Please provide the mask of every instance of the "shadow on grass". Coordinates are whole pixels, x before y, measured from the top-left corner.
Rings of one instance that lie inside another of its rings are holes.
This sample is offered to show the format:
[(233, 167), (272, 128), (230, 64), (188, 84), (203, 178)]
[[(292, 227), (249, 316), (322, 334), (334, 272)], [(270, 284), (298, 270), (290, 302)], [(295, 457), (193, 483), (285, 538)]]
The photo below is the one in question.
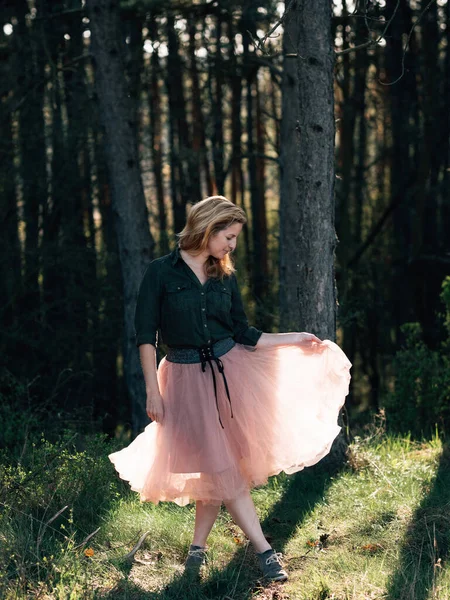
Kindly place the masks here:
[(399, 559), (397, 568), (389, 581), (387, 600), (426, 600), (435, 596), (436, 579), (439, 573), (444, 567), (450, 551), (450, 447), (447, 443), (443, 449), (436, 476), (431, 488), (414, 514), (401, 546)]
[[(261, 580), (256, 556), (251, 545), (238, 547), (231, 561), (223, 567), (210, 566), (207, 578), (197, 581), (184, 574), (176, 574), (171, 582), (161, 590), (147, 591), (128, 578), (122, 581), (112, 590), (105, 595), (101, 595), (102, 600), (173, 600), (177, 599), (188, 600), (234, 599), (249, 600), (264, 584)], [(286, 488), (281, 499), (275, 505), (262, 523), (263, 531), (276, 551), (282, 551), (295, 530), (323, 497), (331, 482), (331, 476), (337, 473), (337, 469), (332, 467), (330, 463), (323, 461), (317, 465), (288, 477), (285, 483)], [(122, 572), (127, 576), (130, 570), (125, 568)], [(276, 587), (282, 585), (273, 583), (269, 585)]]

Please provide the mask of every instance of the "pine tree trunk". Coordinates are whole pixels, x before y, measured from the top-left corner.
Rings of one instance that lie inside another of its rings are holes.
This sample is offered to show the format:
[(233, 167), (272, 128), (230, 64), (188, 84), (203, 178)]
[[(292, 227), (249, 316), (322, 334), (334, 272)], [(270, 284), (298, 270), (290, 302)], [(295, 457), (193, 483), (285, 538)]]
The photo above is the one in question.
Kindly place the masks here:
[[(63, 236), (61, 231), (62, 217), (66, 198), (65, 181), (66, 155), (66, 145), (64, 133), (62, 110), (62, 95), (59, 77), (55, 75), (49, 95), (49, 103), (51, 107), (52, 122), (51, 135), (52, 156), (51, 163), (51, 183), (49, 196), (43, 208), (42, 278), (44, 323), (49, 335), (64, 330), (69, 322), (67, 279), (67, 267), (62, 249)], [(54, 21), (49, 19), (46, 23), (46, 42), (52, 65), (58, 65), (58, 42), (53, 27)], [(66, 367), (70, 360), (64, 351), (56, 354), (52, 363), (52, 372), (59, 372)]]
[(191, 193), (188, 155), (190, 146), (190, 137), (188, 128), (183, 83), (183, 73), (179, 53), (179, 43), (175, 26), (174, 14), (169, 13), (167, 19), (168, 54), (167, 61), (167, 75), (166, 79), (169, 107), (171, 179), (171, 186), (174, 228), (174, 232), (179, 232), (184, 227), (186, 215), (186, 205), (191, 199)]
[[(450, 110), (447, 109), (450, 105), (450, 76), (446, 76), (444, 84), (444, 92), (442, 101), (444, 109), (444, 115), (442, 121), (442, 140), (443, 138), (442, 150), (444, 157), (443, 165), (444, 171), (442, 183), (442, 197), (438, 232), (442, 247), (444, 252), (450, 253), (450, 237), (448, 234), (448, 225), (450, 222), (450, 194), (447, 193), (450, 188)], [(445, 68), (445, 73), (450, 74), (450, 2), (447, 2), (445, 11), (446, 19), (446, 43), (445, 60), (444, 64)]]
[[(245, 210), (244, 194), (245, 194), (242, 164), (242, 122), (241, 118), (242, 86), (243, 81), (242, 72), (242, 66), (238, 61), (234, 45), (235, 33), (233, 20), (230, 16), (228, 19), (228, 35), (231, 45), (230, 67), (231, 87), (231, 146), (232, 150), (230, 159), (231, 165), (231, 200)], [(247, 261), (250, 254), (250, 248), (249, 231), (248, 227), (244, 227), (243, 232), (245, 254)]]
[(133, 12), (127, 23), (127, 28), (129, 40), (127, 47), (129, 51), (129, 58), (127, 67), (130, 94), (133, 107), (133, 119), (135, 130), (136, 138), (139, 144), (141, 129), (140, 125), (141, 105), (142, 74), (144, 69), (144, 61), (143, 40), (142, 23), (141, 14)]
[(199, 75), (196, 56), (195, 52), (196, 48), (196, 39), (197, 27), (195, 19), (190, 15), (188, 19), (189, 43), (190, 72), (191, 76), (192, 96), (192, 137), (191, 162), (192, 192), (194, 197), (200, 200), (202, 196), (200, 176), (206, 150), (205, 146), (204, 123), (201, 98)]
[[(357, 136), (355, 160), (354, 203), (355, 207), (354, 224), (354, 237), (355, 247), (360, 247), (362, 241), (362, 222), (363, 208), (366, 197), (366, 175), (365, 168), (367, 137), (366, 117), (365, 113), (366, 101), (366, 74), (368, 67), (368, 53), (364, 50), (360, 50), (355, 55), (354, 92), (355, 108), (357, 123)], [(359, 338), (358, 321), (356, 317), (351, 319), (348, 327), (344, 329), (343, 342), (343, 349), (351, 362), (355, 362)], [(343, 276), (349, 277), (352, 272), (352, 283), (348, 293), (353, 298), (361, 298), (361, 277), (358, 272), (353, 273), (350, 267)], [(356, 39), (362, 39), (364, 23), (359, 19), (356, 25)], [(352, 405), (356, 399), (353, 395), (353, 387), (350, 386), (348, 401)], [(344, 270), (347, 265), (343, 265)]]
[[(314, 333), (322, 339), (335, 340), (337, 307), (334, 268), (334, 255), (336, 243), (334, 185), (334, 149), (335, 131), (333, 90), (334, 56), (331, 28), (332, 9), (328, 0), (318, 0), (314, 3), (295, 2), (286, 18), (283, 44), (284, 66), (282, 89), (280, 231), (280, 330), (306, 331)], [(328, 461), (339, 464), (343, 459), (346, 447), (344, 436), (340, 434), (334, 444)]]
[(441, 251), (437, 242), (436, 231), (438, 192), (437, 188), (442, 152), (439, 146), (439, 134), (442, 128), (441, 119), (435, 117), (439, 114), (440, 95), (439, 90), (440, 82), (450, 75), (440, 71), (439, 56), (439, 38), (437, 6), (434, 2), (425, 10), (427, 3), (422, 2), (423, 17), (421, 25), (422, 39), (422, 48), (420, 52), (423, 90), (421, 96), (422, 122), (421, 133), (420, 156), (415, 197), (415, 206), (412, 236), (412, 252), (411, 275), (413, 279), (414, 298), (418, 319), (422, 326), (425, 341), (432, 346), (440, 343), (439, 329), (436, 325), (436, 313), (442, 309), (439, 295), (442, 281), (449, 270), (438, 261), (425, 259), (426, 256), (436, 256)]
[(255, 195), (252, 210), (253, 232), (255, 255), (255, 264), (257, 276), (254, 281), (255, 298), (259, 298), (255, 318), (258, 327), (269, 332), (271, 328), (272, 301), (269, 283), (268, 250), (267, 227), (265, 176), (265, 130), (262, 109), (263, 100), (258, 77), (255, 77), (255, 84), (256, 95), (255, 99), (256, 109), (255, 129), (256, 133), (255, 180)]
[[(161, 71), (159, 60), (158, 52), (154, 51), (151, 56), (150, 63), (150, 69), (148, 91), (148, 98), (150, 118), (149, 128), (150, 132), (152, 163), (155, 185), (158, 211), (159, 235), (158, 245), (159, 255), (167, 254), (169, 250), (169, 238), (167, 228), (167, 224), (166, 209), (164, 199), (163, 170), (162, 127), (161, 113), (162, 113), (160, 86), (159, 82)], [(153, 14), (148, 23), (150, 39), (155, 42), (158, 36), (157, 22)]]
[[(84, 61), (79, 61), (63, 71), (64, 79), (65, 105), (67, 112), (67, 150), (63, 185), (65, 193), (63, 201), (63, 219), (62, 223), (63, 241), (62, 247), (64, 264), (66, 268), (67, 309), (71, 318), (66, 327), (70, 326), (70, 335), (73, 341), (71, 349), (75, 369), (86, 368), (83, 357), (91, 350), (85, 347), (88, 327), (87, 296), (95, 287), (92, 270), (96, 258), (89, 252), (83, 217), (83, 195), (86, 191), (81, 173), (82, 154), (88, 144), (87, 117), (89, 110), (89, 100), (85, 84)], [(64, 55), (63, 62), (71, 63), (83, 54), (83, 36), (81, 19), (73, 19), (70, 25), (70, 40), (66, 42), (67, 51)], [(70, 0), (68, 8), (74, 10), (81, 9), (81, 0)]]
[(27, 319), (26, 330), (30, 337), (37, 333), (38, 314), (40, 313), (40, 292), (39, 279), (40, 271), (39, 248), (39, 214), (47, 199), (47, 186), (45, 128), (43, 108), (44, 96), (42, 86), (35, 83), (42, 82), (44, 75), (44, 51), (40, 34), (35, 23), (27, 24), (28, 6), (26, 0), (17, 0), (17, 46), (18, 58), (22, 72), (20, 79), (22, 86), (21, 92), (27, 95), (27, 101), (22, 104), (19, 113), (20, 172), (22, 183), (23, 213), (25, 229), (25, 255), (24, 294), (21, 307), (22, 313)]
[(265, 313), (264, 307), (267, 296), (266, 290), (267, 266), (267, 230), (266, 226), (263, 182), (258, 181), (258, 173), (257, 146), (255, 139), (257, 140), (258, 95), (254, 90), (258, 84), (258, 67), (251, 59), (250, 46), (251, 40), (249, 32), (255, 33), (256, 26), (251, 12), (243, 15), (242, 22), (244, 31), (243, 36), (243, 55), (246, 84), (246, 121), (247, 143), (248, 177), (250, 186), (251, 224), (252, 254), (250, 267), (252, 295), (256, 303), (255, 324), (262, 329), (269, 329), (269, 324), (264, 317)]
[(87, 4), (92, 34), (92, 51), (95, 70), (95, 81), (99, 105), (105, 131), (106, 154), (121, 264), (124, 290), (124, 359), (125, 375), (132, 405), (132, 422), (134, 431), (139, 431), (146, 423), (143, 377), (135, 342), (134, 316), (137, 291), (146, 265), (153, 256), (154, 242), (149, 231), (148, 217), (141, 177), (136, 138), (133, 125), (133, 106), (127, 93), (120, 33), (119, 2), (115, 0), (88, 0)]
[[(349, 259), (353, 254), (355, 247), (352, 231), (352, 182), (354, 158), (354, 134), (356, 115), (352, 85), (351, 53), (341, 55), (342, 67), (342, 100), (339, 107), (340, 113), (339, 118), (340, 128), (338, 158), (337, 162), (340, 176), (340, 183), (337, 195), (336, 226), (339, 242), (336, 253), (340, 265), (346, 265)], [(350, 32), (345, 30), (349, 22), (347, 9), (345, 0), (343, 0), (343, 18), (342, 22), (343, 28), (343, 50), (349, 47)], [(345, 298), (347, 283), (351, 285), (344, 274), (343, 294)]]
[(242, 77), (233, 71), (231, 83), (232, 90), (231, 109), (231, 140), (232, 152), (230, 160), (231, 166), (231, 200), (238, 205), (242, 203), (243, 190), (241, 186), (242, 180), (242, 151), (241, 147), (242, 127), (240, 112), (242, 97)]
[(121, 291), (122, 287), (118, 242), (114, 229), (110, 187), (108, 180), (105, 152), (105, 144), (99, 127), (100, 117), (97, 110), (94, 114), (96, 126), (93, 132), (94, 140), (97, 188), (98, 192), (98, 204), (101, 216), (101, 246), (98, 253), (104, 266), (100, 271), (98, 291), (100, 304), (102, 308), (98, 322), (98, 329), (95, 334), (94, 341), (93, 357), (95, 377), (94, 388), (94, 418), (102, 420), (104, 431), (111, 433), (119, 421), (129, 421), (131, 414), (131, 407), (120, 407), (121, 387), (122, 380), (118, 378), (117, 359), (120, 348), (118, 341), (122, 337), (123, 328), (121, 310), (120, 306), (123, 300)]
[[(0, 328), (4, 333), (9, 328), (16, 328), (21, 317), (17, 299), (21, 293), (21, 251), (19, 237), (16, 189), (16, 183), (14, 157), (14, 150), (11, 113), (2, 110), (2, 117), (0, 121), (0, 153), (2, 157), (0, 164), (0, 208), (2, 216), (2, 235), (0, 239), (0, 294), (3, 299), (0, 314)], [(0, 64), (0, 75), (3, 81), (12, 81), (16, 69), (11, 55), (5, 51), (2, 56), (3, 60)], [(7, 335), (2, 335), (2, 341), (0, 345), (0, 353), (5, 357), (7, 350)], [(5, 106), (6, 94), (0, 100), (0, 109)]]
[(335, 339), (336, 327), (336, 297), (334, 275), (334, 254), (336, 243), (334, 224), (334, 131), (333, 73), (334, 57), (331, 36), (331, 5), (325, 0), (314, 3), (296, 3), (287, 17), (283, 48), (284, 58), (284, 76), (282, 93), (280, 244), (281, 330), (309, 331), (322, 338)]
[[(393, 213), (394, 233), (394, 248), (391, 295), (393, 302), (394, 324), (396, 332), (396, 345), (401, 344), (400, 324), (416, 318), (411, 300), (413, 292), (408, 271), (412, 235), (410, 213), (412, 201), (412, 193), (406, 184), (414, 179), (414, 174), (417, 170), (417, 140), (420, 139), (418, 128), (417, 51), (417, 40), (414, 30), (404, 59), (405, 70), (401, 80), (397, 85), (389, 87), (390, 97), (392, 136), (390, 195), (392, 200), (402, 193), (404, 199)], [(387, 81), (395, 81), (402, 74), (403, 49), (402, 36), (403, 32), (410, 31), (413, 19), (411, 13), (411, 9), (407, 0), (402, 0), (398, 13), (392, 23), (391, 34), (388, 38), (384, 54)]]
[(212, 151), (216, 185), (218, 194), (224, 194), (225, 179), (224, 158), (223, 108), (222, 107), (224, 82), (223, 65), (221, 45), (222, 11), (218, 0), (219, 9), (216, 16), (215, 42), (216, 50), (210, 64), (209, 81), (211, 97), (212, 117), (213, 126), (212, 133)]

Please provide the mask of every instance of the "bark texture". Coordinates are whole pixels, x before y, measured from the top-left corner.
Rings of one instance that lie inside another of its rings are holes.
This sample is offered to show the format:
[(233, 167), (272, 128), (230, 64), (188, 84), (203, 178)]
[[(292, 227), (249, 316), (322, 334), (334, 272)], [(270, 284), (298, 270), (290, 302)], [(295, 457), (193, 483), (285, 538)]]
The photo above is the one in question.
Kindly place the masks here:
[(134, 123), (133, 103), (128, 96), (121, 43), (119, 12), (119, 2), (115, 0), (89, 0), (87, 4), (92, 32), (92, 51), (94, 64), (97, 95), (105, 133), (106, 157), (109, 175), (123, 281), (124, 303), (124, 364), (126, 381), (132, 404), (132, 424), (135, 431), (141, 429), (148, 421), (145, 412), (145, 398), (142, 373), (135, 344), (134, 325), (134, 314), (137, 290), (144, 270), (153, 255), (154, 243), (148, 227), (148, 219), (139, 163)]
[(336, 325), (336, 296), (334, 274), (334, 254), (336, 243), (334, 220), (335, 205), (334, 194), (334, 131), (333, 74), (334, 58), (331, 34), (331, 4), (326, 0), (319, 0), (314, 4), (301, 1), (294, 2), (286, 19), (283, 49), (284, 57), (284, 71), (282, 89), (281, 164), (280, 235), (280, 326), (282, 331), (293, 330), (312, 332), (322, 338), (335, 339)]

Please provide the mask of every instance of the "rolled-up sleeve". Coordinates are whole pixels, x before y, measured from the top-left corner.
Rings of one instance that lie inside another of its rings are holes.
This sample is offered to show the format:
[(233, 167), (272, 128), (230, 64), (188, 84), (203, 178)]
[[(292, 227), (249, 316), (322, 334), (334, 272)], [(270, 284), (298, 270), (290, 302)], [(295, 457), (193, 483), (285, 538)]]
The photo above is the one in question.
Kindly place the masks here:
[(156, 348), (157, 342), (157, 333), (160, 326), (160, 303), (161, 295), (160, 272), (160, 265), (159, 261), (155, 260), (148, 265), (141, 282), (138, 293), (135, 314), (135, 332), (136, 346), (143, 344), (153, 344)]
[(231, 313), (233, 325), (234, 338), (236, 342), (244, 345), (255, 346), (263, 332), (253, 326), (249, 326), (243, 305), (241, 296), (236, 277), (233, 273), (232, 277), (232, 304)]

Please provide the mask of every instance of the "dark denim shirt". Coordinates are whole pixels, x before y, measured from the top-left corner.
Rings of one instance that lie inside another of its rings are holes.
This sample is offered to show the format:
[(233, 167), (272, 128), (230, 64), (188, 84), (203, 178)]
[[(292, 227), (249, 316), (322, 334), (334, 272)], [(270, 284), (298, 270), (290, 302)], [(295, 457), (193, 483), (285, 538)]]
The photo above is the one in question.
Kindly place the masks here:
[(254, 347), (263, 332), (248, 324), (235, 275), (225, 276), (222, 280), (210, 277), (203, 286), (195, 274), (182, 259), (177, 246), (171, 253), (151, 261), (145, 272), (139, 288), (135, 317), (136, 346), (148, 343), (157, 346), (157, 339), (171, 347), (201, 347), (232, 336), (236, 342)]

